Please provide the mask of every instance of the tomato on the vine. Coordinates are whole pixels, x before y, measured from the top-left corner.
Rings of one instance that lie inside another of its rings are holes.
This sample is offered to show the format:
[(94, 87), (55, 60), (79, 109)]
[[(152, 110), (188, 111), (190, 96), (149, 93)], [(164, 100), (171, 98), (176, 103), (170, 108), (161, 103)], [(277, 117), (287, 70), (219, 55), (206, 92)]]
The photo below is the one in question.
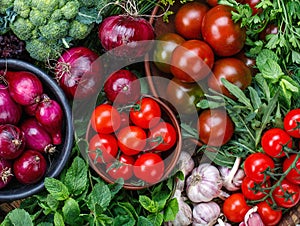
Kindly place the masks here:
[(242, 222), (246, 213), (247, 213), (250, 208), (246, 202), (246, 201), (242, 193), (234, 193), (227, 198), (226, 198), (223, 204), (223, 209), (222, 207), (223, 212), (227, 219), (228, 219), (233, 222), (238, 223)]
[(300, 138), (300, 108), (291, 110), (285, 115), (284, 120), (284, 128), (287, 133), (291, 136), (296, 138)]
[(281, 219), (282, 215), (282, 210), (278, 209), (273, 209), (269, 203), (271, 201), (263, 201), (255, 205), (258, 207), (257, 211), (261, 218), (264, 224), (270, 226), (274, 226), (278, 224)]
[(300, 158), (298, 158), (295, 164), (295, 169), (292, 164), (296, 160), (297, 156), (296, 154), (291, 154), (293, 155), (290, 155), (284, 160), (283, 165), (283, 170), (284, 174), (289, 168), (292, 168), (288, 173), (285, 178), (286, 179), (291, 182), (295, 184), (296, 184), (300, 185)]
[(271, 185), (270, 181), (265, 182), (261, 183), (256, 182), (252, 179), (250, 177), (246, 176), (243, 180), (241, 186), (241, 188), (242, 192), (246, 199), (251, 200), (258, 200), (266, 196), (269, 190), (268, 189), (270, 186)]
[(288, 208), (295, 206), (299, 202), (300, 198), (300, 189), (299, 185), (294, 184), (285, 179), (274, 189), (272, 195), (277, 205), (281, 207)]
[(261, 142), (262, 148), (269, 156), (277, 158), (283, 157), (286, 155), (284, 151), (284, 147), (292, 148), (293, 143), (291, 138), (288, 133), (283, 130), (284, 129), (276, 128), (272, 128), (268, 130), (262, 135)]
[(109, 176), (116, 180), (120, 178), (122, 178), (125, 180), (132, 178), (133, 174), (133, 165), (135, 161), (134, 157), (123, 154), (121, 154), (119, 158), (119, 159), (106, 165), (106, 170)]

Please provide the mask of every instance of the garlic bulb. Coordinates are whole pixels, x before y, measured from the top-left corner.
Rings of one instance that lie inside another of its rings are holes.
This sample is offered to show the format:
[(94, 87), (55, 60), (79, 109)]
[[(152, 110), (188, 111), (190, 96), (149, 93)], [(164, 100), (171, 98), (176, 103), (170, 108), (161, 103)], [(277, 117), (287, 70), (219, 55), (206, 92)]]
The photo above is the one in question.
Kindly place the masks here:
[(239, 226), (265, 226), (265, 225), (262, 220), (260, 216), (257, 212), (258, 207), (256, 206), (255, 206), (252, 208), (245, 214), (244, 221), (239, 224)]
[(186, 176), (193, 170), (195, 165), (194, 162), (194, 161), (189, 153), (185, 151), (181, 151), (178, 162), (179, 171), (180, 169), (183, 173), (185, 177)]
[(204, 164), (201, 164), (192, 171), (191, 175), (187, 178), (186, 183), (186, 192), (188, 197), (191, 201), (195, 203), (204, 202), (208, 202), (219, 195), (221, 192), (222, 182), (220, 174), (217, 168), (214, 166), (207, 163), (202, 163)]
[(200, 203), (194, 206), (193, 211), (193, 226), (211, 226), (215, 224), (220, 214), (220, 210), (221, 212), (219, 205), (216, 203), (211, 201), (211, 202), (204, 203)]

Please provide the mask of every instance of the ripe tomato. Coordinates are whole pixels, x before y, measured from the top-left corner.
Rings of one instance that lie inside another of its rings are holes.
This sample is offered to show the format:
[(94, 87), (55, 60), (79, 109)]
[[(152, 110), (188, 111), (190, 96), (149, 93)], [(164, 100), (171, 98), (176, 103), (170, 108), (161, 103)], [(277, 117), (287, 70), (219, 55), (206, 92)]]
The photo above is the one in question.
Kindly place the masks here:
[(91, 160), (95, 163), (106, 163), (114, 161), (115, 157), (117, 156), (118, 150), (118, 144), (116, 139), (113, 135), (107, 134), (95, 134), (91, 139), (89, 142), (89, 151), (88, 153)]
[[(289, 173), (287, 174), (285, 179), (286, 179), (291, 182), (295, 184), (296, 184), (300, 185), (300, 160), (298, 157), (298, 160), (296, 162), (296, 168), (291, 169)], [(290, 156), (286, 158), (283, 163), (283, 172), (286, 172), (291, 166), (295, 160), (297, 156), (296, 154), (291, 154), (293, 155), (288, 155)]]
[(257, 5), (262, 1), (260, 0), (244, 0), (243, 2), (244, 4), (248, 4), (252, 10), (252, 15), (258, 14), (262, 12), (262, 8), (257, 8)]
[(147, 139), (146, 133), (142, 128), (135, 126), (126, 126), (128, 127), (121, 128), (121, 129), (117, 134), (118, 144), (121, 151), (125, 154), (131, 156), (131, 155), (135, 155), (139, 153), (143, 150), (146, 145), (146, 137)]
[(146, 97), (145, 97), (140, 100), (136, 102), (136, 103), (130, 110), (130, 111), (129, 115), (131, 120), (135, 125), (140, 127), (146, 129), (153, 127), (158, 124), (161, 118), (161, 110), (159, 105), (154, 99)]
[(211, 46), (215, 53), (219, 56), (231, 56), (239, 52), (243, 47), (245, 43), (246, 37), (245, 30), (240, 27), (240, 23), (233, 23), (232, 16), (231, 12), (235, 10), (232, 7), (224, 5), (217, 5), (209, 10), (204, 17), (202, 23), (202, 35), (204, 40)]
[(116, 108), (115, 109), (112, 105), (106, 104), (101, 104), (96, 107), (92, 113), (90, 121), (91, 121), (91, 125), (94, 130), (99, 133), (103, 133), (107, 134), (112, 133), (118, 129), (120, 125), (121, 120), (120, 115)]
[(155, 42), (154, 53), (153, 52), (154, 63), (160, 71), (167, 73), (168, 73), (172, 72), (170, 70), (171, 56), (175, 48), (179, 45), (185, 41), (185, 39), (179, 35), (175, 33), (167, 33), (163, 34), (157, 38), (157, 42)]
[(265, 183), (260, 183), (256, 182), (250, 178), (246, 176), (243, 180), (241, 185), (241, 189), (243, 194), (246, 199), (251, 200), (258, 200), (264, 197), (265, 197), (268, 192), (268, 190), (264, 190), (269, 187), (271, 186), (270, 181), (264, 182)]
[(230, 140), (233, 134), (234, 130), (234, 126), (232, 121), (228, 115), (227, 114), (225, 110), (217, 109), (213, 109), (211, 110), (205, 110), (201, 112), (198, 119), (198, 123), (199, 139), (206, 144), (212, 146), (221, 146), (226, 143)]
[(135, 161), (135, 160), (132, 156), (124, 155), (126, 154), (121, 154), (119, 158), (119, 159), (106, 165), (106, 170), (110, 177), (111, 177), (116, 180), (120, 178), (122, 178), (125, 180), (132, 178), (133, 174), (133, 165)]
[(213, 72), (208, 79), (208, 87), (218, 92), (220, 92), (227, 96), (231, 98), (235, 98), (234, 97), (226, 88), (223, 84), (221, 80), (223, 78), (242, 89), (243, 90), (247, 88), (251, 83), (252, 79), (252, 76), (250, 68), (248, 68), (244, 62), (238, 59), (230, 57), (226, 58), (225, 58), (217, 60), (214, 65), (212, 71)]
[(294, 109), (290, 111), (285, 115), (284, 120), (284, 128), (289, 135), (296, 138), (300, 138), (300, 108), (296, 109)]
[(261, 144), (264, 151), (266, 153), (272, 157), (280, 158), (285, 156), (284, 147), (292, 148), (292, 138), (283, 130), (279, 128), (271, 128), (264, 133), (261, 139)]
[(233, 222), (238, 223), (242, 222), (246, 213), (247, 213), (250, 208), (247, 204), (244, 197), (242, 193), (235, 193), (231, 195), (224, 201), (222, 210), (227, 219), (228, 219)]
[(250, 69), (252, 76), (255, 76), (258, 72), (257, 68), (256, 67), (256, 62), (255, 58), (251, 57), (250, 57), (246, 55), (244, 50), (241, 50), (240, 52), (233, 56), (236, 58), (244, 62), (249, 69)]
[(264, 30), (259, 34), (259, 39), (264, 40), (266, 40), (266, 37), (270, 34), (278, 34), (279, 29), (277, 25), (273, 24), (268, 24)]
[(299, 202), (300, 198), (300, 189), (299, 185), (294, 184), (284, 179), (279, 186), (277, 186), (274, 190), (272, 194), (275, 201), (277, 205), (281, 207), (288, 208), (295, 206)]
[(166, 122), (160, 122), (158, 125), (150, 129), (148, 136), (149, 143), (151, 148), (152, 149), (156, 151), (165, 151), (169, 150), (173, 147), (176, 142), (177, 138), (177, 134), (175, 128), (170, 123)]
[(275, 165), (273, 160), (267, 155), (263, 153), (256, 153), (251, 154), (245, 159), (244, 164), (244, 169), (246, 176), (247, 176), (256, 182), (262, 182), (267, 180), (271, 177), (270, 176), (263, 173), (267, 170), (267, 169), (272, 171), (274, 169)]
[(270, 226), (274, 226), (278, 224), (281, 219), (282, 215), (282, 211), (280, 209), (276, 210), (272, 209), (272, 208), (268, 203), (267, 201), (263, 201), (255, 205), (258, 207), (257, 211), (261, 218), (264, 224)]
[(184, 82), (195, 82), (205, 78), (209, 74), (214, 63), (214, 54), (210, 46), (206, 43), (202, 41), (198, 40), (189, 40), (182, 43), (181, 45), (177, 46), (173, 52), (171, 59), (171, 72), (175, 77)]
[(137, 178), (142, 180), (148, 183), (155, 183), (159, 182), (162, 178), (164, 173), (164, 164), (163, 160), (158, 154), (152, 153), (147, 153), (140, 155), (137, 159), (134, 164), (134, 174)]
[(201, 26), (203, 18), (206, 13), (209, 9), (209, 8), (206, 4), (198, 2), (189, 2), (180, 7), (178, 11), (176, 12), (174, 21), (175, 27), (176, 32), (184, 37), (184, 38), (189, 39), (200, 39), (201, 37)]

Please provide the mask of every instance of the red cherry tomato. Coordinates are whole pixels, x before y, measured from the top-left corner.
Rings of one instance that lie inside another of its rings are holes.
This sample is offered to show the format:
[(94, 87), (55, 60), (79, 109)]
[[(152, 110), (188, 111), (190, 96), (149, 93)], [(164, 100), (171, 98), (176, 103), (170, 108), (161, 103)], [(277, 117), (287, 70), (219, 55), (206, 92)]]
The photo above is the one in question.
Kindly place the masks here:
[(112, 105), (106, 104), (101, 104), (96, 107), (93, 112), (90, 119), (92, 128), (97, 132), (99, 133), (103, 133), (107, 134), (112, 133), (118, 129), (120, 125), (121, 118), (119, 113)]
[(215, 53), (219, 56), (231, 56), (239, 52), (243, 47), (245, 43), (246, 36), (245, 30), (241, 28), (240, 23), (234, 23), (232, 19), (232, 11), (235, 11), (232, 7), (224, 5), (217, 5), (209, 10), (204, 17), (202, 23), (202, 35), (204, 40), (211, 46)]
[(231, 195), (226, 199), (225, 200), (223, 204), (223, 212), (227, 219), (233, 222), (238, 223), (242, 222), (246, 213), (247, 213), (250, 208), (247, 204), (244, 197), (242, 193), (235, 193)]
[(121, 154), (118, 160), (114, 162), (107, 164), (106, 169), (106, 170), (110, 177), (111, 177), (116, 180), (120, 178), (122, 178), (125, 180), (132, 178), (133, 174), (133, 165), (135, 161), (135, 160), (132, 156), (124, 155), (126, 154)]
[(171, 59), (171, 72), (175, 77), (184, 82), (195, 82), (203, 79), (208, 76), (214, 63), (214, 54), (210, 46), (206, 43), (202, 41), (198, 40), (189, 40), (182, 43), (181, 45), (177, 46), (173, 52)]
[(272, 157), (280, 158), (285, 156), (284, 147), (292, 148), (292, 138), (283, 130), (279, 128), (271, 128), (264, 133), (261, 139), (261, 144), (264, 151), (266, 153)]
[(189, 2), (180, 7), (178, 11), (176, 12), (174, 21), (175, 27), (176, 32), (182, 36), (187, 39), (200, 39), (202, 35), (201, 34), (201, 26), (203, 18), (206, 13), (209, 9), (209, 8), (206, 4), (198, 2)]
[(135, 104), (131, 109), (129, 115), (131, 120), (135, 125), (140, 127), (146, 129), (153, 127), (158, 124), (161, 118), (161, 110), (159, 105), (154, 99), (146, 97), (144, 97)]
[(134, 175), (139, 179), (151, 184), (159, 182), (162, 178), (164, 173), (164, 164), (163, 160), (158, 154), (152, 153), (147, 153), (140, 155), (137, 159), (134, 165)]
[(290, 111), (285, 115), (284, 120), (284, 128), (287, 133), (291, 136), (296, 138), (300, 138), (300, 108), (296, 109), (294, 109)]
[(280, 209), (276, 210), (272, 209), (272, 208), (268, 202), (267, 201), (263, 201), (255, 205), (258, 207), (257, 211), (261, 218), (264, 224), (270, 226), (274, 226), (278, 224), (281, 219), (282, 215), (282, 211)]
[(279, 186), (277, 186), (274, 190), (272, 194), (275, 201), (278, 206), (286, 208), (289, 208), (294, 206), (297, 205), (300, 199), (300, 189), (299, 185), (294, 184), (284, 179)]
[(150, 129), (148, 136), (149, 143), (152, 149), (156, 151), (165, 151), (169, 150), (175, 145), (177, 138), (176, 130), (175, 129), (170, 123), (166, 122), (160, 122), (158, 125)]
[(270, 181), (264, 182), (265, 183), (260, 183), (256, 182), (250, 178), (246, 176), (243, 180), (242, 182), (241, 189), (243, 194), (246, 199), (251, 200), (258, 200), (264, 197), (265, 197), (268, 192), (267, 188), (271, 186)]
[(252, 15), (258, 14), (262, 12), (262, 8), (257, 8), (257, 5), (262, 1), (260, 0), (243, 0), (244, 5), (245, 4), (248, 4), (252, 10)]
[(283, 165), (283, 172), (285, 172), (290, 168), (292, 167), (292, 169), (287, 174), (285, 179), (286, 179), (291, 182), (295, 184), (296, 184), (300, 185), (300, 158), (296, 161), (295, 168), (293, 168), (293, 166), (294, 160), (295, 162), (297, 155), (295, 154), (291, 154), (293, 155), (290, 155), (284, 160)]
[(147, 138), (146, 133), (142, 128), (135, 126), (129, 126), (122, 128), (117, 134), (118, 143), (119, 147), (123, 153), (130, 156), (133, 155), (139, 154), (145, 148), (146, 144), (146, 140)]
[(234, 130), (234, 126), (232, 121), (228, 115), (227, 114), (225, 110), (215, 109), (211, 109), (213, 110), (205, 110), (201, 112), (198, 119), (198, 123), (199, 139), (206, 144), (210, 145), (211, 146), (221, 146), (226, 143), (230, 140), (233, 134)]
[(251, 154), (245, 159), (244, 164), (244, 169), (246, 176), (247, 176), (256, 182), (262, 182), (267, 180), (271, 177), (270, 176), (263, 173), (267, 170), (274, 170), (275, 165), (273, 160), (268, 155), (261, 153), (256, 153)]
[(89, 142), (89, 156), (91, 160), (95, 163), (106, 163), (114, 161), (115, 157), (117, 156), (118, 150), (118, 144), (116, 139), (113, 135), (109, 134), (95, 134), (91, 139)]

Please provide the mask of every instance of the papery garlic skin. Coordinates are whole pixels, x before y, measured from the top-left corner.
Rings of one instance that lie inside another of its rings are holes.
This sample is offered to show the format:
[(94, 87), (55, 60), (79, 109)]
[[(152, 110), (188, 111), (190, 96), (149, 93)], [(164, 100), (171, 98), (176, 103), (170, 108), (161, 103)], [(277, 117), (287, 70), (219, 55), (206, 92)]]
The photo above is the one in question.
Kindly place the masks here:
[(193, 170), (195, 165), (194, 161), (189, 153), (185, 151), (181, 151), (178, 161), (178, 164), (179, 170), (183, 172), (184, 176), (187, 176)]
[(243, 169), (238, 169), (233, 175), (230, 168), (228, 167), (222, 166), (220, 167), (219, 168), (220, 174), (223, 181), (223, 186), (229, 191), (236, 191), (240, 189), (242, 182), (242, 181), (245, 176), (245, 174)]
[(244, 221), (239, 224), (239, 226), (265, 226), (265, 225), (262, 220), (259, 214), (256, 212), (258, 208), (257, 206), (254, 206), (245, 214)]
[(219, 205), (216, 203), (212, 201), (210, 202), (204, 203), (200, 203), (194, 206), (193, 211), (193, 226), (211, 226), (215, 224), (219, 216), (221, 211)]

